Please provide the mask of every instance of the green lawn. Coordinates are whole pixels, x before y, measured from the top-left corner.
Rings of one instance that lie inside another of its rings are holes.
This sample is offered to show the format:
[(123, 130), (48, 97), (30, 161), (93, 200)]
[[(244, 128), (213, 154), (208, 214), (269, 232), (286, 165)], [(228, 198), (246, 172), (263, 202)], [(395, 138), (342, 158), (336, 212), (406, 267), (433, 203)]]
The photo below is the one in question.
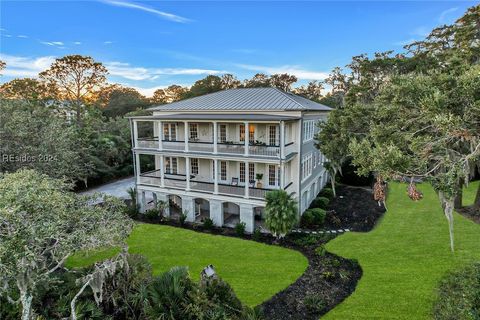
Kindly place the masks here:
[[(139, 253), (146, 256), (152, 265), (155, 274), (159, 274), (175, 266), (188, 266), (192, 277), (197, 280), (201, 271), (207, 264), (213, 264), (221, 277), (231, 285), (242, 302), (250, 306), (254, 306), (266, 300), (292, 283), (304, 272), (308, 264), (307, 260), (301, 253), (276, 246), (271, 246), (251, 241), (247, 241), (235, 238), (210, 235), (167, 226), (146, 224), (138, 224), (128, 239), (129, 253)], [(88, 255), (76, 255), (67, 262), (67, 266), (84, 266), (113, 255), (116, 250), (112, 249)]]
[[(418, 202), (411, 201), (406, 194), (406, 185), (392, 182), (387, 201), (388, 211), (383, 219), (373, 231), (366, 233), (349, 233), (338, 237), (327, 244), (327, 250), (343, 257), (358, 259), (363, 271), (363, 275), (354, 293), (325, 316), (326, 319), (431, 319), (431, 309), (438, 281), (447, 270), (452, 270), (473, 260), (480, 260), (480, 226), (455, 213), (455, 254), (450, 252), (448, 226), (437, 197), (429, 185), (420, 185), (419, 189), (424, 193), (424, 199)], [(472, 203), (478, 181), (467, 189), (464, 194), (465, 204)]]

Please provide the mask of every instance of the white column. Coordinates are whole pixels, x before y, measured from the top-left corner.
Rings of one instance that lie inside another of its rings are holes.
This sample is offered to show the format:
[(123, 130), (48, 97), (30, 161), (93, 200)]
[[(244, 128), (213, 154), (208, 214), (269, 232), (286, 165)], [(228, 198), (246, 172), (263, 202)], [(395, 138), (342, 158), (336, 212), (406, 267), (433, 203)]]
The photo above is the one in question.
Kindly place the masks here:
[(248, 156), (249, 152), (249, 139), (250, 141), (249, 132), (249, 122), (245, 122), (244, 124), (245, 128), (245, 142), (244, 140), (245, 146), (245, 156)]
[(214, 194), (218, 194), (218, 160), (216, 159), (212, 160), (214, 161)]
[(156, 195), (157, 201), (162, 201), (166, 203), (167, 205), (165, 209), (164, 210), (163, 214), (165, 217), (169, 217), (170, 215), (170, 211), (168, 195), (164, 193), (158, 193), (157, 191)]
[(280, 137), (279, 141), (280, 145), (280, 158), (283, 159), (285, 158), (285, 125), (284, 121), (280, 121)]
[(249, 162), (247, 161), (244, 162), (245, 166), (245, 198), (249, 198)]
[(163, 125), (162, 121), (158, 121), (158, 132), (159, 146), (159, 150), (162, 150), (163, 148)]
[(142, 213), (144, 213), (146, 209), (146, 200), (145, 191), (141, 190), (137, 190), (137, 203), (139, 206), (139, 211)]
[(240, 221), (245, 223), (245, 231), (248, 233), (253, 233), (254, 229), (254, 217), (253, 206), (248, 204), (240, 204)]
[(164, 161), (164, 156), (162, 155), (160, 155), (160, 171), (161, 183), (161, 187), (164, 187), (164, 174), (165, 176), (164, 172), (165, 170)]
[(210, 217), (213, 221), (215, 225), (219, 227), (223, 226), (224, 222), (224, 218), (223, 205), (221, 201), (217, 200), (211, 200), (209, 201), (210, 209)]
[(283, 161), (281, 161), (280, 164), (280, 171), (279, 184), (281, 189), (283, 190), (286, 185), (285, 180), (285, 165)]
[(135, 158), (136, 174), (136, 176), (137, 174), (136, 179), (138, 185), (140, 182), (140, 158), (138, 153), (135, 153)]
[(133, 140), (134, 146), (132, 147), (136, 148), (137, 147), (138, 131), (137, 121), (133, 120), (133, 138), (134, 142)]
[(182, 196), (182, 209), (187, 215), (186, 221), (190, 222), (194, 222), (195, 220), (195, 210), (194, 199), (191, 197), (186, 196)]
[(189, 157), (185, 157), (186, 168), (185, 173), (186, 171), (186, 191), (189, 191), (190, 189), (190, 159)]
[(186, 120), (184, 123), (184, 134), (185, 148), (185, 152), (188, 152), (189, 150), (188, 142), (189, 138), (188, 131), (188, 123)]
[(213, 144), (214, 150), (213, 152), (216, 154), (217, 153), (217, 149), (218, 133), (217, 134), (218, 127), (217, 122), (213, 122), (213, 140), (214, 146)]

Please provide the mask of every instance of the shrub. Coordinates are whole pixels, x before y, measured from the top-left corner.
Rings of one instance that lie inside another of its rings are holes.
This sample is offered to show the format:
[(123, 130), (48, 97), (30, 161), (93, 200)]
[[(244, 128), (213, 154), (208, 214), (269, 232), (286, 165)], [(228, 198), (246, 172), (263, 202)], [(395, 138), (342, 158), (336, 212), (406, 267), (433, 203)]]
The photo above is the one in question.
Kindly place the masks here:
[(317, 244), (318, 242), (324, 238), (324, 236), (322, 235), (317, 235), (311, 234), (305, 235), (306, 234), (302, 235), (298, 238), (294, 240), (294, 243), (300, 246), (304, 247)]
[(480, 261), (458, 271), (446, 275), (440, 282), (438, 290), (438, 296), (434, 304), (433, 314), (435, 320), (454, 319), (462, 319), (475, 320), (480, 319)]
[(184, 226), (182, 225), (184, 225), (187, 218), (187, 213), (188, 212), (184, 211), (180, 214), (179, 219), (180, 225)]
[(253, 236), (252, 235), (253, 240), (258, 241), (262, 240), (261, 239), (261, 232), (260, 228), (256, 228), (254, 231)]
[(234, 229), (235, 229), (236, 234), (239, 236), (243, 236), (245, 233), (246, 226), (245, 222), (240, 222), (236, 224)]
[(312, 201), (311, 208), (317, 208), (326, 209), (330, 201), (329, 198), (325, 197), (317, 197)]
[(319, 227), (323, 226), (325, 219), (326, 214), (325, 210), (318, 208), (314, 208), (312, 209), (308, 209), (302, 216), (301, 225), (308, 228)]
[(144, 214), (145, 218), (151, 221), (153, 221), (159, 218), (160, 217), (159, 212), (157, 209), (148, 209), (150, 210), (146, 210)]
[(272, 233), (276, 238), (280, 238), (284, 236), (294, 227), (297, 222), (298, 217), (297, 216), (297, 203), (290, 194), (283, 190), (275, 190), (267, 192), (266, 196), (265, 219), (265, 225)]
[(317, 294), (309, 294), (311, 295), (307, 295), (304, 301), (304, 304), (308, 311), (312, 312), (317, 313), (321, 312), (326, 306), (326, 304), (321, 296)]
[(325, 245), (321, 245), (315, 249), (315, 253), (319, 256), (324, 256), (326, 252), (326, 250), (324, 246)]
[(320, 191), (319, 196), (320, 197), (325, 197), (329, 199), (333, 199), (333, 190), (330, 188), (324, 188)]
[(207, 218), (203, 221), (203, 225), (204, 229), (208, 230), (212, 230), (214, 226), (214, 223), (212, 219), (208, 218)]

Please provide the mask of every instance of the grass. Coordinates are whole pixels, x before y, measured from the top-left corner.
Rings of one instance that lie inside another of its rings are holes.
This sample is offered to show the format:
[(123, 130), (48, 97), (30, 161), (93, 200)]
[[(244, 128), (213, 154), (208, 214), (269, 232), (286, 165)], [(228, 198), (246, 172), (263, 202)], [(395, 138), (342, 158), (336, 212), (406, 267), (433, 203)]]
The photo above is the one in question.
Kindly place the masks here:
[[(148, 224), (139, 224), (134, 229), (128, 240), (129, 252), (141, 254), (147, 257), (152, 266), (154, 274), (159, 274), (168, 270), (174, 266), (188, 266), (193, 279), (199, 279), (199, 275), (202, 269), (209, 264), (213, 264), (220, 276), (230, 284), (242, 302), (250, 306), (258, 305), (286, 287), (296, 280), (305, 270), (308, 265), (307, 259), (299, 252), (275, 246), (229, 237), (210, 235), (174, 227)], [(113, 256), (119, 250), (115, 249), (110, 249), (86, 254), (78, 254), (70, 258), (67, 262), (68, 267), (78, 267), (87, 266), (97, 261)]]
[[(447, 271), (455, 269), (475, 260), (480, 260), (480, 226), (456, 213), (454, 218), (455, 238), (455, 253), (450, 252), (448, 225), (436, 195), (430, 186), (425, 184), (419, 185), (419, 189), (424, 193), (424, 199), (417, 202), (410, 200), (406, 193), (406, 184), (391, 183), (387, 203), (389, 210), (373, 231), (366, 233), (349, 233), (338, 237), (327, 244), (327, 250), (343, 257), (358, 259), (363, 271), (363, 275), (354, 293), (326, 315), (324, 319), (432, 319), (431, 311), (433, 302), (436, 297), (436, 290), (439, 280)], [(479, 182), (477, 181), (464, 191), (465, 204), (471, 204)]]

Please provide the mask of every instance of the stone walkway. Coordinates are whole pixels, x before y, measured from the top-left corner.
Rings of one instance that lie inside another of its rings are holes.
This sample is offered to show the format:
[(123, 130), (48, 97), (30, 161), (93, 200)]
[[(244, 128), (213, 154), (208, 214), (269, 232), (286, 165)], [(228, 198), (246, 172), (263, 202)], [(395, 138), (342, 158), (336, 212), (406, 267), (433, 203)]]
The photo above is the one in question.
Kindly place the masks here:
[(316, 230), (298, 229), (292, 229), (291, 233), (292, 232), (295, 233), (314, 234), (339, 234), (352, 231), (351, 229), (345, 228), (347, 229), (328, 230)]

